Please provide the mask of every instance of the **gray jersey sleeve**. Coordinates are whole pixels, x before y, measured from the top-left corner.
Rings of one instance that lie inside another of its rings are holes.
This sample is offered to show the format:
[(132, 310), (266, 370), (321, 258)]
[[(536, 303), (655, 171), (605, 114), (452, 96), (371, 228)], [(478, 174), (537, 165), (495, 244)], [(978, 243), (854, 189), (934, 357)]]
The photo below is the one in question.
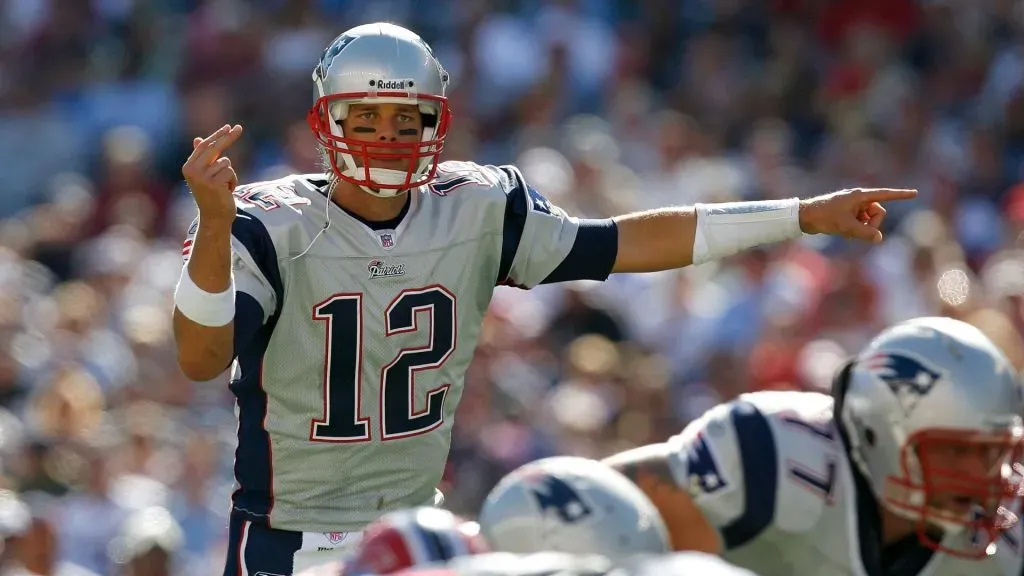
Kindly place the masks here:
[[(237, 293), (248, 295), (260, 306), (263, 324), (277, 311), (278, 301), (276, 290), (261, 268), (269, 266), (277, 266), (277, 262), (265, 262), (266, 258), (259, 249), (266, 232), (257, 224), (253, 222), (253, 218), (240, 209), (232, 228), (231, 246), (232, 258), (232, 273)], [(183, 247), (183, 265), (187, 266), (191, 256), (193, 246), (198, 230), (198, 216), (189, 228)]]
[(501, 263), (498, 283), (531, 288), (543, 282), (563, 263), (572, 250), (580, 227), (579, 219), (569, 216), (528, 185), (520, 171), (514, 166), (490, 167), (496, 174), (507, 196), (505, 212)]

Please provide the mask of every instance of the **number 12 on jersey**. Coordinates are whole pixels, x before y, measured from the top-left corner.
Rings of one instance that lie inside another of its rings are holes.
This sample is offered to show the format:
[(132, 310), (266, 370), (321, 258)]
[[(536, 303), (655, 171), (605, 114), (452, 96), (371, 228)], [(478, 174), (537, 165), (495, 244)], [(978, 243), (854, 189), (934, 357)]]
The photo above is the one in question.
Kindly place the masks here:
[[(427, 392), (426, 409), (416, 412), (414, 381), (416, 372), (440, 368), (456, 348), (456, 314), (455, 297), (443, 287), (436, 285), (430, 287), (405, 290), (396, 297), (385, 311), (385, 337), (419, 331), (418, 312), (429, 312), (429, 339), (426, 346), (413, 349), (403, 349), (380, 372), (378, 412), (379, 436), (384, 441), (411, 437), (431, 431), (444, 423), (444, 403), (450, 386), (445, 384)], [(341, 443), (358, 443), (372, 440), (370, 418), (362, 415), (362, 370), (364, 337), (362, 293), (343, 293), (334, 295), (314, 307), (312, 319), (326, 322), (326, 332), (323, 395), (324, 408), (322, 417), (311, 421), (310, 440)]]

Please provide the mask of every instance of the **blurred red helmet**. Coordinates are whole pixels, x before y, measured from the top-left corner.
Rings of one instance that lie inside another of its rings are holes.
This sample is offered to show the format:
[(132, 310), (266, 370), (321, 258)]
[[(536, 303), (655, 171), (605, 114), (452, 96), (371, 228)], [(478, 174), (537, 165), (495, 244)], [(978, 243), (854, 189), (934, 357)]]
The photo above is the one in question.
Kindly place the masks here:
[(442, 563), (455, 557), (487, 552), (488, 548), (479, 533), (479, 526), (442, 509), (429, 507), (422, 507), (389, 513), (367, 527), (353, 559), (345, 564), (344, 576), (356, 576), (362, 574), (387, 575), (407, 568)]

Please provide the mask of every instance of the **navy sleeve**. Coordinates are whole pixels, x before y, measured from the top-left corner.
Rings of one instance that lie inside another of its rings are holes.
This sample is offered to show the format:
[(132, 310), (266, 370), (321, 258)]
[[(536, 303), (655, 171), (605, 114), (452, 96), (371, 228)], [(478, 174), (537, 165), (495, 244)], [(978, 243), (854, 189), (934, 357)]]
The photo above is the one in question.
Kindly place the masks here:
[(581, 220), (572, 249), (559, 266), (540, 283), (544, 284), (577, 280), (606, 280), (611, 273), (617, 256), (618, 244), (618, 235), (617, 226), (613, 219)]
[(269, 233), (264, 225), (259, 219), (239, 210), (232, 227), (232, 235), (249, 254), (263, 276), (270, 284), (276, 296), (277, 309), (270, 312), (271, 319), (265, 326), (264, 322), (265, 314), (262, 306), (254, 297), (242, 291), (237, 292), (236, 296), (234, 326), (234, 357), (239, 357), (254, 340), (255, 336), (265, 327), (271, 330), (282, 307), (284, 295), (283, 283), (277, 260), (277, 252)]
[(514, 259), (519, 247), (525, 226), (528, 212), (526, 188), (524, 185), (516, 185), (507, 193), (505, 206), (503, 234), (499, 270), (496, 284), (502, 284), (508, 280)]
[(239, 291), (236, 296), (234, 324), (234, 357), (238, 357), (249, 345), (259, 330), (263, 326), (264, 312), (259, 303), (251, 295)]
[(275, 316), (280, 310), (283, 302), (284, 294), (283, 283), (278, 264), (278, 256), (272, 239), (264, 224), (257, 218), (250, 215), (239, 208), (235, 220), (232, 226), (232, 235), (247, 251), (263, 276), (269, 282), (275, 293), (277, 300), (277, 310), (271, 311)]
[[(516, 285), (525, 278), (513, 278), (513, 265), (523, 240), (534, 243), (527, 249), (531, 257), (549, 258), (558, 253), (559, 248), (550, 242), (559, 240), (548, 235), (558, 228), (550, 218), (567, 219), (565, 213), (556, 208), (541, 194), (527, 184), (517, 170), (502, 167), (511, 185), (507, 188), (500, 261), (496, 285), (507, 284)], [(550, 283), (577, 280), (605, 280), (611, 272), (617, 255), (618, 245), (618, 233), (616, 225), (612, 219), (574, 220), (577, 230), (572, 246), (558, 262), (557, 266), (545, 277), (526, 280), (525, 284)], [(532, 211), (542, 221), (547, 216), (545, 224), (549, 227), (542, 231), (532, 228), (539, 236), (524, 239), (524, 234)], [(545, 244), (536, 244), (543, 237)]]

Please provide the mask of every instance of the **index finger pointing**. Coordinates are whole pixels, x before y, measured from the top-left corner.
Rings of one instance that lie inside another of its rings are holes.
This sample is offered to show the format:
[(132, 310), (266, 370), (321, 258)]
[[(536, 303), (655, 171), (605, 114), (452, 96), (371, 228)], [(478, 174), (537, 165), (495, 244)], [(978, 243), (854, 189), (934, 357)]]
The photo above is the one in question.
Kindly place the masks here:
[(901, 200), (912, 199), (918, 195), (917, 189), (899, 189), (875, 188), (873, 189), (859, 189), (859, 200), (866, 202), (873, 202), (895, 200)]

